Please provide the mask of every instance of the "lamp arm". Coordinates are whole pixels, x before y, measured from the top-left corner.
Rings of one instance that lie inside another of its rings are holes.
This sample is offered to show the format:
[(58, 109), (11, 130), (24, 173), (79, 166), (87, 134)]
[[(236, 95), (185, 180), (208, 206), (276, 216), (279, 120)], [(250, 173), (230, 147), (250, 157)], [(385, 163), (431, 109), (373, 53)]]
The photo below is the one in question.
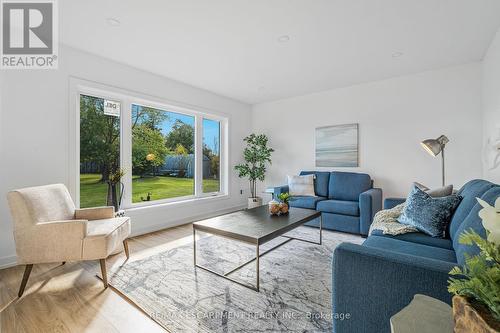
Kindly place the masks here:
[(445, 184), (445, 148), (444, 150), (445, 146), (443, 144), (441, 148), (442, 164), (442, 185), (444, 188)]

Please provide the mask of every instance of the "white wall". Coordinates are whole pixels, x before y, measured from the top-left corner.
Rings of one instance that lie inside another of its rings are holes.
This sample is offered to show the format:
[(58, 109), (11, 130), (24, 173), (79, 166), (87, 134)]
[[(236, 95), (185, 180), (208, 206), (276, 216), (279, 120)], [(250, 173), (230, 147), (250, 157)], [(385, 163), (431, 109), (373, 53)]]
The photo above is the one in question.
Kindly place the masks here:
[[(218, 95), (127, 66), (63, 46), (60, 50), (60, 66), (58, 70), (1, 71), (0, 136), (0, 194), (0, 267), (13, 262), (15, 253), (12, 231), (12, 224), (6, 201), (6, 194), (9, 189), (53, 183), (69, 183), (69, 114), (76, 111), (69, 108), (69, 80), (71, 76), (146, 94), (174, 102), (180, 102), (200, 107), (229, 117), (230, 125), (229, 132), (229, 166), (236, 164), (241, 159), (242, 139), (250, 130), (250, 106)], [(185, 222), (206, 215), (239, 208), (246, 203), (245, 195), (239, 193), (242, 184), (231, 169), (229, 177), (229, 198), (224, 200), (206, 200), (200, 203), (161, 206), (128, 212), (132, 218), (133, 234), (150, 231)]]
[(331, 168), (315, 168), (314, 157), (314, 141), (315, 127), (359, 122), (359, 142), (360, 168), (340, 168), (342, 170), (370, 173), (376, 185), (383, 188), (385, 196), (405, 196), (413, 181), (418, 181), (430, 186), (439, 186), (441, 182), (440, 159), (431, 156), (421, 148), (419, 143), (422, 139), (435, 138), (442, 134), (448, 135), (450, 142), (446, 147), (447, 181), (459, 187), (469, 180), (481, 177), (481, 158), (482, 124), (480, 105), (481, 100), (481, 64), (475, 63), (465, 65), (322, 92), (253, 106), (253, 130), (269, 135), (271, 146), (276, 149), (265, 185), (272, 186), (284, 184), (286, 174), (295, 174), (302, 170)]
[[(484, 142), (485, 144), (490, 137), (499, 138), (500, 132), (500, 30), (498, 30), (487, 52), (483, 61), (482, 101), (483, 113), (483, 120)], [(483, 173), (485, 179), (488, 179), (496, 183), (500, 183), (500, 166), (493, 170), (489, 164), (490, 163), (485, 163)]]

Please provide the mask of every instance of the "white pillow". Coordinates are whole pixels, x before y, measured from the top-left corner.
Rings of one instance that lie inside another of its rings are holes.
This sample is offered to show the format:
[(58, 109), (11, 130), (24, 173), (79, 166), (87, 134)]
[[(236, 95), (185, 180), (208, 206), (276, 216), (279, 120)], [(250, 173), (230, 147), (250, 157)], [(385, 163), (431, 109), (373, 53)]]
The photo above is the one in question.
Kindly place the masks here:
[(314, 185), (314, 173), (309, 175), (299, 176), (292, 176), (288, 175), (287, 178), (289, 190), (289, 194), (293, 196), (315, 196)]

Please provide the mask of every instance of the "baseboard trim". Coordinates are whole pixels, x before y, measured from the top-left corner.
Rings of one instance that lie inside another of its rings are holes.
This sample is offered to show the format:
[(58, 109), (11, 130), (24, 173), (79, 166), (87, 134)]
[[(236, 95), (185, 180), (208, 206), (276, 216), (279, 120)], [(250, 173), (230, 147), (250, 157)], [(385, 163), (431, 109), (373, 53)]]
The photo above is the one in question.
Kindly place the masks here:
[(17, 257), (14, 255), (10, 256), (2, 257), (0, 259), (0, 269), (2, 269), (12, 267), (17, 265)]
[(135, 228), (131, 233), (131, 237), (139, 236), (161, 230), (178, 226), (194, 222), (205, 219), (214, 217), (233, 212), (247, 208), (247, 205), (239, 205), (231, 207), (220, 210), (214, 211), (210, 213), (202, 214), (197, 215), (172, 221), (151, 225), (144, 227)]

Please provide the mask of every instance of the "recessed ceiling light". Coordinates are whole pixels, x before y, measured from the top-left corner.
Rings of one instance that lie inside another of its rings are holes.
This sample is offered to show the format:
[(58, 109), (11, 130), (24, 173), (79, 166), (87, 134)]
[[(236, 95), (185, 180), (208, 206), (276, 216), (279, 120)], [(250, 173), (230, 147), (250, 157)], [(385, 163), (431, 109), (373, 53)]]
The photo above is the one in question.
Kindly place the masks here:
[(114, 18), (106, 18), (106, 22), (109, 26), (113, 27), (117, 27), (120, 26), (121, 22), (118, 19)]
[(290, 40), (290, 36), (288, 35), (283, 35), (281, 36), (280, 36), (277, 38), (278, 42), (283, 43), (288, 42)]
[(398, 58), (402, 56), (403, 56), (403, 52), (394, 52), (392, 55), (393, 58)]

